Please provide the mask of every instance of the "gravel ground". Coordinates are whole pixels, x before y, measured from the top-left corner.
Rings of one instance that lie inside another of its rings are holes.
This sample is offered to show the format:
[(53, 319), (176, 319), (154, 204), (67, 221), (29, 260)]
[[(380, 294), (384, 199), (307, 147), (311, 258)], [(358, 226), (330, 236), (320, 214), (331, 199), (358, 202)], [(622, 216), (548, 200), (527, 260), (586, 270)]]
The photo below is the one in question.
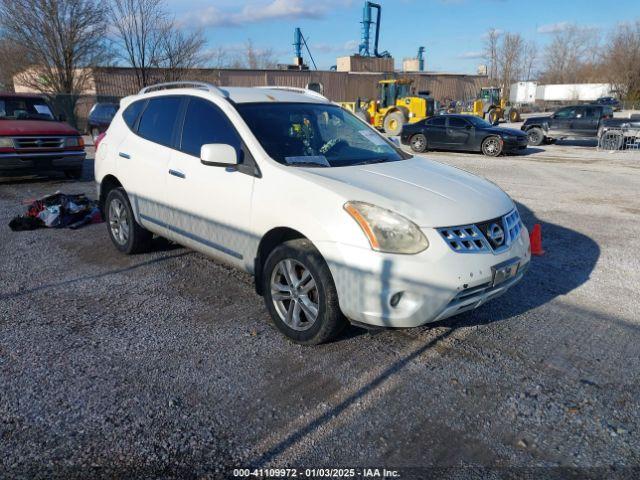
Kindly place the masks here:
[(480, 309), (428, 327), (371, 334), (353, 327), (335, 343), (312, 348), (291, 344), (271, 326), (261, 299), (253, 291), (250, 278), (193, 252), (158, 240), (153, 253), (128, 257), (118, 254), (109, 241), (104, 224), (76, 230), (45, 230), (12, 233), (6, 224), (23, 210), (22, 201), (56, 191), (94, 193), (93, 182), (56, 179), (0, 180), (0, 478), (229, 478), (234, 467), (439, 467), (447, 470), (402, 470), (403, 478), (423, 478), (436, 473), (451, 476), (521, 476), (526, 471), (538, 476), (577, 474), (575, 478), (638, 475), (640, 460), (640, 320), (639, 315), (640, 159), (632, 153), (610, 155), (578, 142), (561, 144), (529, 149), (522, 155), (492, 159), (478, 155), (431, 152), (426, 156), (483, 175), (503, 187), (518, 203), (525, 224), (542, 223), (546, 256), (536, 257), (525, 280), (506, 295)]

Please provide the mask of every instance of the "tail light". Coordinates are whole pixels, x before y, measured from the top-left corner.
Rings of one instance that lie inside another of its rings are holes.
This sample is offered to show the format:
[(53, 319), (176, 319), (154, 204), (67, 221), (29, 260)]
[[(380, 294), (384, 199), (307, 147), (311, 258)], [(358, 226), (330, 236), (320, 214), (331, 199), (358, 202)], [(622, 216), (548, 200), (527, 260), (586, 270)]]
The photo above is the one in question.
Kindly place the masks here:
[(100, 133), (96, 138), (94, 142), (94, 146), (96, 151), (96, 153), (98, 149), (100, 144), (105, 137), (106, 136), (106, 132), (102, 132), (104, 133)]

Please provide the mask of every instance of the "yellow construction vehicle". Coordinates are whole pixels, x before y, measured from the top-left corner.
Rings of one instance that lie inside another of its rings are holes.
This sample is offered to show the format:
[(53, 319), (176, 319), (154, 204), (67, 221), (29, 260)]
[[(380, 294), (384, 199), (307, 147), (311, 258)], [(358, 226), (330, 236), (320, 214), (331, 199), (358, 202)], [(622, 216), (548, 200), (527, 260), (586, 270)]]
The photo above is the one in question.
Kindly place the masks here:
[(509, 105), (505, 99), (501, 97), (501, 92), (499, 87), (489, 87), (485, 88), (481, 88), (479, 95), (467, 108), (458, 113), (474, 115), (484, 119), (493, 124), (501, 120), (506, 120), (512, 122), (516, 122), (520, 121), (520, 113), (516, 108)]
[(390, 79), (378, 81), (378, 99), (369, 101), (341, 102), (341, 106), (350, 110), (358, 116), (372, 125), (390, 135), (399, 135), (404, 124), (417, 122), (433, 115), (435, 111), (435, 101), (430, 97), (429, 92), (414, 94), (411, 88), (413, 81), (409, 79)]

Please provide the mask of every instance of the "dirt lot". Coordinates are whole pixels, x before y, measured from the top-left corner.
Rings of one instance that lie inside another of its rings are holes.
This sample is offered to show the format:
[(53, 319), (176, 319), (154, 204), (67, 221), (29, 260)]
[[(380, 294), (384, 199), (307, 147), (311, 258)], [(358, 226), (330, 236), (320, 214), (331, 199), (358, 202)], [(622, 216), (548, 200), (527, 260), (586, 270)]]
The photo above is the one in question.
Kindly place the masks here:
[(476, 476), (568, 475), (570, 468), (580, 468), (575, 478), (638, 475), (640, 462), (640, 255), (640, 157), (633, 153), (602, 154), (587, 144), (563, 144), (529, 149), (521, 155), (493, 159), (478, 155), (430, 152), (426, 156), (485, 176), (504, 188), (518, 203), (525, 225), (542, 224), (546, 256), (535, 258), (527, 278), (505, 296), (473, 312), (423, 328), (370, 334), (353, 327), (336, 343), (310, 348), (291, 344), (271, 327), (261, 299), (252, 290), (251, 279), (190, 251), (158, 241), (154, 253), (125, 258), (110, 245), (104, 224), (77, 230), (43, 230), (13, 233), (6, 224), (23, 209), (21, 201), (56, 191), (94, 193), (93, 182), (55, 179), (0, 180), (0, 472), (8, 477), (113, 478), (229, 478), (234, 467), (453, 467), (445, 470), (402, 470), (403, 478), (426, 478), (431, 475)]

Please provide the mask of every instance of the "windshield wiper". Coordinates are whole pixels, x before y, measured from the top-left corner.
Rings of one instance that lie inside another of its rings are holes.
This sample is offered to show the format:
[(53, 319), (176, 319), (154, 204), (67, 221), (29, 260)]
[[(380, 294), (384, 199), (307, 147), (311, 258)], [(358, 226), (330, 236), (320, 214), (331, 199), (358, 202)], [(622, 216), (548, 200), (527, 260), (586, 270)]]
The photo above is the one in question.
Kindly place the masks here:
[(384, 163), (390, 160), (386, 158), (379, 158), (377, 159), (372, 159), (354, 163), (349, 166), (367, 165), (369, 164)]
[(326, 168), (330, 166), (331, 165), (327, 165), (316, 162), (303, 162), (295, 161), (297, 162), (287, 163), (285, 165), (292, 166), (314, 167), (319, 167)]

